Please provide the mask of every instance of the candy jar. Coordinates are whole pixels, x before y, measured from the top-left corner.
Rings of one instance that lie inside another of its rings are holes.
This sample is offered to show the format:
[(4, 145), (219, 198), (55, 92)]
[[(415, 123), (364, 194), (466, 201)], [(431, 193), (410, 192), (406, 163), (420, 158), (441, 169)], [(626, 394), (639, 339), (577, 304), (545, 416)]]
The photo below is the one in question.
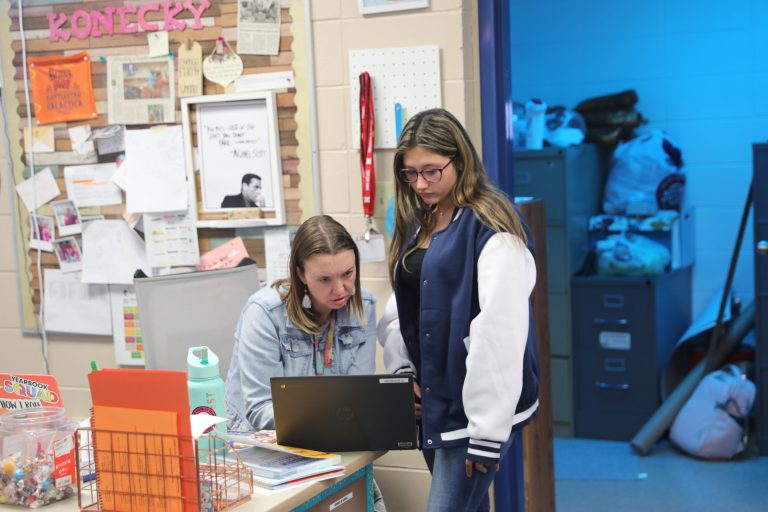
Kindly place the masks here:
[(32, 508), (36, 508), (72, 496), (76, 489), (75, 447), (74, 438), (77, 423), (67, 418), (64, 409), (53, 407), (45, 407), (11, 411), (4, 414), (0, 430), (1, 447), (0, 452), (0, 504), (12, 504)]

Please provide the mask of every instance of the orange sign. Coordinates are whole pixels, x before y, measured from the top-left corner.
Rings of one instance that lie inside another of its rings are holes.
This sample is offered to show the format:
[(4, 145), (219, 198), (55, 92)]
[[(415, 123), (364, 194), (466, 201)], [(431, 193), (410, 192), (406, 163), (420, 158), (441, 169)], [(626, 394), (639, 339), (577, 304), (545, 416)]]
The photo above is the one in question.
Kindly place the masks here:
[(37, 407), (63, 407), (63, 403), (57, 382), (53, 375), (41, 375), (19, 374), (0, 373), (0, 415), (8, 411)]
[(86, 51), (71, 55), (28, 58), (28, 63), (32, 90), (34, 115), (38, 125), (69, 121), (94, 119), (98, 116), (94, 101), (91, 70), (91, 60)]

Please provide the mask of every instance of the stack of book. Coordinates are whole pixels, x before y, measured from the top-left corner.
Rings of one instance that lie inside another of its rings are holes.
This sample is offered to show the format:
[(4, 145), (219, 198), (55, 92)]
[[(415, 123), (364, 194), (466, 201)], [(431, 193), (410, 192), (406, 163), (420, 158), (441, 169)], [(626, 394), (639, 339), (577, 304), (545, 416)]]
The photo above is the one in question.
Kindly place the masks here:
[(340, 455), (329, 453), (285, 446), (277, 444), (274, 430), (264, 430), (257, 432), (229, 432), (228, 436), (243, 463), (252, 469), (254, 485), (267, 489), (274, 490), (283, 489), (301, 484), (339, 477), (344, 474)]

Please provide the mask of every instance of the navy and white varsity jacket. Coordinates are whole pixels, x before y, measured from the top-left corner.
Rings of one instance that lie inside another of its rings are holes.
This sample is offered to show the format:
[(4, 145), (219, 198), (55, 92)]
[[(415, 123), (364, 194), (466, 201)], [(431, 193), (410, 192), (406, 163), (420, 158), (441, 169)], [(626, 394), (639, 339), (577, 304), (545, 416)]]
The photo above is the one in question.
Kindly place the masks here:
[[(535, 343), (529, 299), (536, 280), (536, 273), (531, 241), (527, 247), (520, 238), (508, 233), (497, 233), (481, 223), (470, 209), (459, 209), (446, 229), (435, 233), (425, 254), (420, 279), (420, 307), (416, 308), (416, 299), (399, 289), (395, 278), (395, 291), (378, 326), (379, 341), (384, 346), (385, 366), (390, 373), (412, 373), (420, 384), (422, 396), (422, 447), (426, 449), (468, 445), (467, 458), (483, 463), (499, 463), (501, 445), (515, 431), (530, 421), (538, 406), (538, 356)], [(416, 368), (407, 348), (420, 346), (422, 368)], [(419, 315), (419, 332), (416, 332), (416, 315)], [(416, 242), (415, 234), (406, 251)]]

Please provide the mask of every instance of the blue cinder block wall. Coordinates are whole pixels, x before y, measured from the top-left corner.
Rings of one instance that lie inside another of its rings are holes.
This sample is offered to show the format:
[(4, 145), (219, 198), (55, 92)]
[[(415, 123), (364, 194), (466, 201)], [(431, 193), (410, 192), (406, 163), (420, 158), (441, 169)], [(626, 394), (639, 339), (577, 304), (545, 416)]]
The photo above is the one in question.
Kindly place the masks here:
[[(686, 203), (696, 208), (693, 310), (696, 315), (724, 282), (752, 172), (751, 144), (768, 141), (768, 2), (761, 0), (733, 0), (729, 2), (682, 0), (648, 0), (641, 2), (542, 0), (511, 1), (511, 47), (512, 91), (515, 102), (537, 97), (552, 105), (575, 106), (581, 99), (634, 88), (641, 99), (636, 107), (654, 126), (665, 130), (682, 149), (687, 173)], [(750, 220), (733, 288), (747, 302), (753, 299), (753, 238)]]

